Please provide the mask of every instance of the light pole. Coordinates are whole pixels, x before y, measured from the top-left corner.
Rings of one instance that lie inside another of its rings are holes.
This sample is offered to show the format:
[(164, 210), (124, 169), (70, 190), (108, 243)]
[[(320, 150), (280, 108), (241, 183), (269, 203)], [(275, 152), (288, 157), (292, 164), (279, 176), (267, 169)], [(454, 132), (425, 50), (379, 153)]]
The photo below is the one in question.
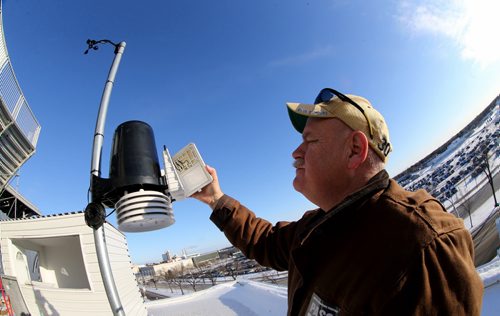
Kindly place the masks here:
[(483, 153), (483, 155), (485, 162), (483, 167), (484, 169), (483, 170), (485, 173), (489, 183), (491, 187), (494, 200), (494, 207), (500, 206), (499, 205), (499, 204), (496, 197), (496, 193), (495, 191), (493, 179), (489, 163), (488, 151), (486, 149)]

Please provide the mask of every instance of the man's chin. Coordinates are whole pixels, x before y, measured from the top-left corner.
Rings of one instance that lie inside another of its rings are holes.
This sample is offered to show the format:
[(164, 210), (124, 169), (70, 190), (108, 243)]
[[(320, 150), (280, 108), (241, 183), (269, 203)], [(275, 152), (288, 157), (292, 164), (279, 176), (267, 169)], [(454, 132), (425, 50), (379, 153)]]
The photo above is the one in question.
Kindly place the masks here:
[(298, 177), (294, 177), (296, 178), (293, 181), (293, 186), (296, 191), (301, 193), (302, 191), (303, 186), (302, 183)]

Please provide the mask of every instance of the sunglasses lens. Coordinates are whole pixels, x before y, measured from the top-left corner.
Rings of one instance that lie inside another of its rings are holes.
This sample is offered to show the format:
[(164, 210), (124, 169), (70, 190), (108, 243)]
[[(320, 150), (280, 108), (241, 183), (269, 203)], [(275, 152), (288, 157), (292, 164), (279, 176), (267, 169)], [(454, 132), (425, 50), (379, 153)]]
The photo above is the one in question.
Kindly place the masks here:
[(370, 138), (374, 139), (373, 138), (373, 134), (371, 124), (369, 119), (366, 115), (363, 109), (355, 102), (348, 97), (337, 91), (330, 88), (323, 88), (319, 93), (315, 100), (315, 104), (331, 101), (333, 97), (334, 98), (339, 98), (342, 102), (347, 102), (358, 109), (364, 116), (368, 123), (368, 125), (370, 132)]
[(315, 103), (316, 104), (318, 103), (330, 101), (335, 95), (331, 90), (327, 89), (323, 89), (323, 91), (322, 89), (316, 98)]

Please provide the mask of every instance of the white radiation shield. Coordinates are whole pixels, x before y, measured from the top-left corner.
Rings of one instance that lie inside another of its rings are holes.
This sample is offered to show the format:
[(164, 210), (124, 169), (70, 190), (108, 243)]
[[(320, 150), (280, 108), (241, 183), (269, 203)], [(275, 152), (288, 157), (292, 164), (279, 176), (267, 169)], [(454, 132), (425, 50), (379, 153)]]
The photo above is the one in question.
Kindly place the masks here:
[(148, 190), (141, 190), (131, 193), (127, 193), (121, 197), (115, 205), (118, 224), (118, 228), (122, 231), (127, 232), (139, 232), (155, 230), (167, 227), (173, 224), (175, 221), (171, 205), (170, 198), (160, 192)]

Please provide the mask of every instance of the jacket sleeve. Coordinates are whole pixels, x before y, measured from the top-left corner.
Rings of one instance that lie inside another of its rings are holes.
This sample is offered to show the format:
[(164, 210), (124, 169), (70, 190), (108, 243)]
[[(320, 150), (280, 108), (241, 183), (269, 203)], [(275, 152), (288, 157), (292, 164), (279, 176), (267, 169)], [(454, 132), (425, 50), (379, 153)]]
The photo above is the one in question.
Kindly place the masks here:
[(458, 229), (448, 233), (437, 236), (427, 245), (423, 248), (401, 281), (397, 290), (396, 295), (386, 307), (386, 312), (390, 314), (395, 311), (402, 314), (411, 315), (480, 315), (483, 291), (483, 284), (475, 269), (473, 261), (473, 244), (469, 232), (465, 229)]
[(270, 267), (277, 270), (288, 270), (288, 265), (290, 248), (294, 238), (295, 222), (279, 222), (275, 225), (263, 219), (256, 217), (254, 213), (241, 204), (236, 200), (225, 194), (218, 202), (211, 215), (210, 218), (225, 235), (232, 244), (238, 248), (249, 258), (254, 259), (262, 265)]

